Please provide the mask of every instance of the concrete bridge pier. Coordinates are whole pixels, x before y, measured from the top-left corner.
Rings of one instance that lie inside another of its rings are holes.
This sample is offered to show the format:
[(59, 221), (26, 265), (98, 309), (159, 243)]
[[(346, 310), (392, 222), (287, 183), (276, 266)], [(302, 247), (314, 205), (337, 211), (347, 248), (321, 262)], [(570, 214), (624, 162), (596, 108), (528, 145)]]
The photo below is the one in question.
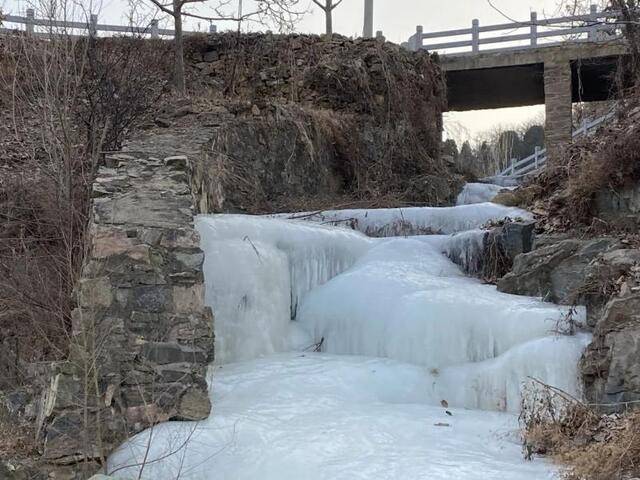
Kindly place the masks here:
[(554, 159), (561, 151), (562, 146), (567, 144), (571, 141), (572, 135), (572, 71), (570, 62), (544, 62), (544, 86), (546, 119), (545, 126), (545, 142), (549, 158)]

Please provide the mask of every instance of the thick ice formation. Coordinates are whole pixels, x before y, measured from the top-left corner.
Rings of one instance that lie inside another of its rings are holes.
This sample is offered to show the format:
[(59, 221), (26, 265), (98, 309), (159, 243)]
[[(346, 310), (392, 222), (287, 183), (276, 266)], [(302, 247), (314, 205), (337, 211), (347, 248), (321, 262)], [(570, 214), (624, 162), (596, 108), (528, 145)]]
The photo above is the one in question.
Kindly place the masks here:
[(372, 480), (540, 480), (551, 477), (551, 467), (543, 461), (527, 462), (522, 459), (521, 447), (513, 432), (517, 427), (516, 416), (494, 412), (450, 408), (451, 417), (438, 405), (441, 399), (431, 394), (431, 376), (424, 368), (384, 359), (297, 353), (272, 356), (254, 361), (217, 367), (211, 370), (214, 413), (207, 421), (196, 423), (166, 423), (140, 434), (109, 458), (109, 471), (124, 479), (138, 478), (139, 466), (115, 470), (142, 460), (149, 444), (148, 461), (140, 478), (147, 479), (215, 480), (219, 479), (240, 480)]
[(464, 205), (477, 204), (487, 202), (491, 202), (501, 190), (510, 190), (515, 187), (506, 187), (499, 185), (483, 183), (467, 183), (463, 188), (462, 192), (458, 195), (456, 204), (459, 206)]
[(316, 286), (321, 284), (350, 267), (366, 251), (372, 246), (373, 241), (356, 232), (311, 224), (237, 215), (199, 216), (196, 226), (202, 238), (202, 247), (205, 252), (206, 303), (214, 308), (216, 343), (215, 348), (216, 364), (255, 358), (265, 354), (287, 351), (308, 341), (291, 320), (303, 295)]
[(359, 210), (342, 210), (278, 215), (279, 218), (299, 219), (323, 224), (349, 227), (373, 237), (385, 237), (407, 235), (434, 234), (450, 234), (479, 228), (492, 220), (511, 218), (531, 219), (533, 215), (521, 209), (489, 203), (481, 203), (454, 207), (423, 207)]
[[(438, 370), (453, 366), (468, 367), (467, 384), (451, 385), (452, 388), (465, 388), (490, 369), (494, 382), (504, 387), (477, 392), (480, 401), (451, 391), (453, 397), (464, 399), (456, 406), (476, 408), (501, 405), (515, 411), (519, 403), (519, 382), (534, 372), (527, 363), (532, 361), (532, 351), (537, 353), (537, 363), (546, 364), (548, 355), (554, 356), (559, 351), (570, 351), (571, 360), (563, 371), (563, 386), (573, 393), (577, 391), (577, 362), (582, 348), (574, 348), (575, 338), (559, 337), (546, 344), (546, 349), (514, 348), (535, 340), (550, 336), (567, 310), (538, 300), (498, 293), (495, 288), (463, 276), (460, 270), (427, 242), (410, 239), (395, 239), (383, 241), (364, 255), (353, 268), (310, 292), (304, 299), (297, 318), (300, 323), (311, 331), (316, 341), (324, 338), (324, 351), (337, 354), (351, 354), (390, 358)], [(498, 363), (501, 368), (488, 364), (478, 367), (478, 362), (497, 358), (508, 355)], [(535, 369), (543, 382), (552, 383), (546, 375), (550, 371), (546, 367)], [(511, 401), (501, 400), (506, 396)]]
[[(373, 239), (348, 229), (272, 218), (229, 215), (198, 218), (205, 258), (206, 300), (214, 308), (217, 364), (211, 367), (210, 390), (214, 407), (209, 420), (195, 423), (163, 423), (133, 438), (109, 458), (109, 471), (121, 478), (204, 480), (278, 480), (300, 478), (314, 480), (389, 479), (537, 480), (553, 476), (552, 468), (543, 462), (523, 462), (518, 442), (509, 435), (518, 427), (513, 412), (518, 409), (521, 384), (529, 376), (577, 394), (577, 363), (587, 336), (562, 337), (553, 333), (566, 310), (534, 299), (507, 295), (466, 276), (443, 253), (462, 256), (460, 262), (473, 261), (485, 232), (474, 230), (489, 220), (512, 216), (529, 217), (525, 212), (486, 203), (455, 208), (333, 212), (315, 221), (356, 219), (357, 229), (382, 236), (396, 231), (399, 219), (418, 231), (461, 232), (456, 235), (424, 235), (411, 238)], [(290, 351), (320, 342), (324, 353)], [(446, 399), (452, 417), (439, 404)], [(145, 468), (135, 467), (146, 459)]]

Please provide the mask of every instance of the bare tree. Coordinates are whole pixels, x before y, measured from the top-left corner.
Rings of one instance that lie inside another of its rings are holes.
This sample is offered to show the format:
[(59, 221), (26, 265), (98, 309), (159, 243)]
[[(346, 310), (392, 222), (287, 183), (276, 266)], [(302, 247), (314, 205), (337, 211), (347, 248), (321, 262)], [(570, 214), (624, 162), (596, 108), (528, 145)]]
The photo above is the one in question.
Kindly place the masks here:
[(208, 0), (148, 0), (156, 7), (173, 18), (175, 34), (174, 39), (174, 80), (176, 88), (181, 95), (186, 94), (184, 55), (183, 18), (188, 17), (208, 21), (231, 21), (238, 22), (238, 27), (244, 20), (252, 20), (262, 24), (270, 22), (276, 23), (280, 30), (290, 30), (304, 12), (296, 8), (301, 0), (255, 0), (255, 9), (245, 14), (240, 11), (234, 14), (227, 13), (226, 8), (229, 4), (229, 0), (217, 0), (217, 4), (214, 8), (214, 15), (203, 15), (187, 11), (184, 9), (193, 4), (204, 4)]
[(334, 4), (334, 0), (322, 0), (325, 2), (323, 3), (319, 0), (312, 0), (318, 6), (325, 12), (326, 30), (327, 35), (333, 35), (333, 10), (339, 6), (344, 0), (337, 0)]

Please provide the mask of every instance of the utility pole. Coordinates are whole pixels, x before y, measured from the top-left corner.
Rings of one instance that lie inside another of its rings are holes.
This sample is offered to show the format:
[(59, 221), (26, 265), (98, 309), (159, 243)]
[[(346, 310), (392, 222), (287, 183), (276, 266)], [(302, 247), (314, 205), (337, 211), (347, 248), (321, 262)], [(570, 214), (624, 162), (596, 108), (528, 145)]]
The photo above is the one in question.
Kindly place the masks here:
[(374, 32), (374, 25), (373, 27), (374, 19), (374, 0), (364, 0), (364, 19), (363, 38), (373, 38)]

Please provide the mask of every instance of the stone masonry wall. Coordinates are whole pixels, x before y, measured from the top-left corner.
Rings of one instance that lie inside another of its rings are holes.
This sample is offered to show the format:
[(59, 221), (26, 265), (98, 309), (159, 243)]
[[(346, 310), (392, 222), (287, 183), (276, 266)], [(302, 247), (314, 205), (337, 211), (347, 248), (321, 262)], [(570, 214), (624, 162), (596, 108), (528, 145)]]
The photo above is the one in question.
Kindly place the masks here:
[[(53, 367), (51, 387), (44, 398), (41, 419), (45, 461), (68, 466), (67, 478), (85, 478), (126, 437), (160, 421), (172, 420), (196, 420), (206, 418), (211, 408), (205, 379), (206, 367), (213, 357), (213, 319), (210, 309), (204, 306), (203, 252), (199, 249), (199, 237), (193, 226), (193, 201), (188, 181), (188, 161), (186, 156), (155, 158), (145, 153), (109, 154), (93, 186), (93, 211), (89, 229), (90, 243), (77, 291), (77, 307), (73, 315), (73, 352), (68, 362)], [(85, 470), (74, 464), (83, 458), (93, 460)]]

